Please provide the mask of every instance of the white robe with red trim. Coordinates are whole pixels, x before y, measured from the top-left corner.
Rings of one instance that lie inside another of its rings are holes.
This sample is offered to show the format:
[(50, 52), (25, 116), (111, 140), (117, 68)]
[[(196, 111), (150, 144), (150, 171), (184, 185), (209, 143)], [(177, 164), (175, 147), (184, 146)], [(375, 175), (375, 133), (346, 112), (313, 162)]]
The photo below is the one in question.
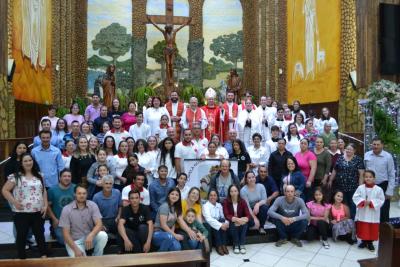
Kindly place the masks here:
[[(385, 200), (385, 196), (383, 191), (380, 187), (376, 185), (371, 188), (366, 187), (366, 185), (364, 184), (359, 186), (353, 196), (353, 201), (357, 207), (356, 215), (355, 217), (355, 221), (360, 221), (370, 223), (380, 223), (380, 210)], [(371, 204), (367, 206), (364, 204), (366, 200), (371, 201)]]

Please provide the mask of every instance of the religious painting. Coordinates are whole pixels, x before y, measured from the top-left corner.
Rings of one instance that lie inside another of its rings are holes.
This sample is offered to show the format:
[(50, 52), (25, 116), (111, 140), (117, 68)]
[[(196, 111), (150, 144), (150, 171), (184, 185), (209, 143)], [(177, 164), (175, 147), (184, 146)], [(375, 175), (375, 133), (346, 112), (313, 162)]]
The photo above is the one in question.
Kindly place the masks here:
[(339, 101), (340, 83), (340, 49), (341, 7), (340, 1), (334, 0), (291, 0), (287, 2), (288, 32), (288, 71), (287, 75), (288, 87), (288, 102), (291, 103), (295, 100), (299, 100), (303, 104), (309, 104), (331, 102)]
[(51, 70), (52, 72), (51, 51), (51, 13), (52, 8), (50, 0), (13, 0), (12, 28), (12, 56), (16, 63), (16, 67), (13, 79), (13, 93), (16, 100), (42, 104), (52, 104)]
[(131, 49), (132, 39), (131, 41), (132, 23), (132, 0), (88, 0), (88, 27), (87, 36), (88, 40), (87, 44), (88, 68), (88, 93), (96, 92), (100, 94), (102, 98), (105, 98), (103, 89), (107, 68), (111, 65), (115, 65), (116, 88), (118, 96), (127, 95), (132, 88), (132, 72)]
[(204, 46), (203, 79), (203, 88), (212, 87), (216, 89), (226, 89), (226, 84), (228, 75), (231, 68), (236, 68), (240, 77), (242, 77), (243, 57), (242, 7), (239, 0), (205, 0), (203, 8), (203, 24)]

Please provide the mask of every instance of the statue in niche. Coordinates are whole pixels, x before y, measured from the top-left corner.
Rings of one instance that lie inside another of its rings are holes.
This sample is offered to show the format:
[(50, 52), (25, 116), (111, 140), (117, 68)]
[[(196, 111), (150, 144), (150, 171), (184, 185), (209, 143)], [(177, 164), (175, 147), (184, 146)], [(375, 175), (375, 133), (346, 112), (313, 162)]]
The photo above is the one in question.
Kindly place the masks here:
[(177, 51), (175, 41), (176, 37), (176, 33), (184, 27), (190, 24), (192, 18), (188, 18), (185, 23), (180, 26), (174, 30), (172, 24), (167, 24), (164, 29), (160, 28), (151, 17), (152, 16), (147, 16), (149, 22), (155, 26), (163, 35), (166, 43), (166, 47), (164, 49), (164, 55), (166, 67), (166, 79), (165, 84), (169, 87), (174, 87), (174, 62)]
[(116, 71), (115, 65), (112, 64), (107, 67), (106, 73), (103, 76), (102, 82), (103, 94), (103, 104), (109, 108), (111, 108), (113, 99), (115, 99), (116, 95), (115, 71)]
[(236, 69), (232, 69), (231, 68), (230, 73), (227, 78), (227, 84), (228, 90), (233, 91), (235, 95), (235, 100), (234, 100), (237, 104), (238, 100), (238, 95), (240, 94), (241, 88), (241, 80), (238, 74)]

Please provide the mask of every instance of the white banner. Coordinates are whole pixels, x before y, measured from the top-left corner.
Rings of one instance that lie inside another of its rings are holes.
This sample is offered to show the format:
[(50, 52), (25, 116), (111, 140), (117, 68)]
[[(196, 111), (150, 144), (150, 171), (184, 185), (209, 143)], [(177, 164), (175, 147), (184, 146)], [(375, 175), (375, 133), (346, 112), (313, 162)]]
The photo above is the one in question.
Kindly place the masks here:
[[(209, 178), (214, 173), (219, 172), (220, 160), (212, 159), (203, 160), (197, 159), (184, 159), (184, 168), (185, 172), (188, 176), (187, 184), (190, 188), (195, 186), (200, 188), (200, 182), (201, 178), (208, 176)], [(231, 168), (237, 176), (238, 164), (238, 160), (231, 160)]]

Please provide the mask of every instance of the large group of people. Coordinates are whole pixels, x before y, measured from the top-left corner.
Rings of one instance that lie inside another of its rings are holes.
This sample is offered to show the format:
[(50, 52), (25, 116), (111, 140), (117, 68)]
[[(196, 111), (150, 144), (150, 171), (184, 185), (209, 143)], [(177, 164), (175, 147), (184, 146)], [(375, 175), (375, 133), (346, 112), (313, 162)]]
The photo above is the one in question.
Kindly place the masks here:
[[(28, 236), (33, 232), (42, 257), (48, 256), (44, 236), (44, 219), (50, 219), (52, 234), (60, 244), (64, 244), (69, 256), (102, 255), (110, 234), (116, 235), (121, 253), (146, 253), (152, 249), (160, 251), (173, 251), (185, 249), (209, 248), (211, 243), (220, 255), (229, 254), (228, 243), (233, 245), (232, 251), (236, 254), (246, 254), (246, 233), (253, 230), (261, 234), (266, 234), (264, 226), (269, 222), (275, 224), (279, 239), (275, 246), (280, 246), (290, 241), (300, 248), (303, 244), (301, 239), (320, 239), (323, 247), (329, 249), (328, 236), (353, 244), (360, 238), (359, 247), (374, 250), (373, 241), (378, 239), (378, 224), (389, 219), (389, 198), (394, 194), (395, 170), (392, 156), (384, 150), (382, 140), (377, 137), (373, 141), (372, 148), (363, 158), (356, 155), (355, 146), (338, 138), (338, 124), (325, 107), (319, 119), (313, 112), (304, 113), (298, 100), (294, 102), (291, 109), (288, 104), (279, 104), (270, 97), (262, 96), (258, 107), (253, 101), (251, 94), (246, 94), (240, 103), (234, 102), (235, 94), (228, 91), (225, 103), (217, 104), (215, 91), (209, 89), (206, 94), (207, 105), (200, 107), (197, 99), (193, 96), (188, 104), (181, 102), (176, 91), (172, 92), (165, 106), (159, 97), (151, 97), (143, 108), (138, 108), (135, 102), (128, 102), (128, 111), (122, 112), (118, 98), (114, 99), (110, 107), (101, 104), (99, 95), (95, 95), (82, 116), (77, 103), (71, 104), (70, 113), (57, 119), (55, 106), (50, 106), (48, 114), (40, 122), (38, 137), (34, 137), (32, 151), (23, 143), (17, 143), (5, 168), (6, 183), (1, 191), (13, 210), (18, 258), (26, 258), (25, 246)], [(188, 188), (185, 159), (219, 160), (220, 164), (209, 176), (198, 180), (199, 187)], [(232, 169), (232, 161), (237, 161), (237, 169)]]

